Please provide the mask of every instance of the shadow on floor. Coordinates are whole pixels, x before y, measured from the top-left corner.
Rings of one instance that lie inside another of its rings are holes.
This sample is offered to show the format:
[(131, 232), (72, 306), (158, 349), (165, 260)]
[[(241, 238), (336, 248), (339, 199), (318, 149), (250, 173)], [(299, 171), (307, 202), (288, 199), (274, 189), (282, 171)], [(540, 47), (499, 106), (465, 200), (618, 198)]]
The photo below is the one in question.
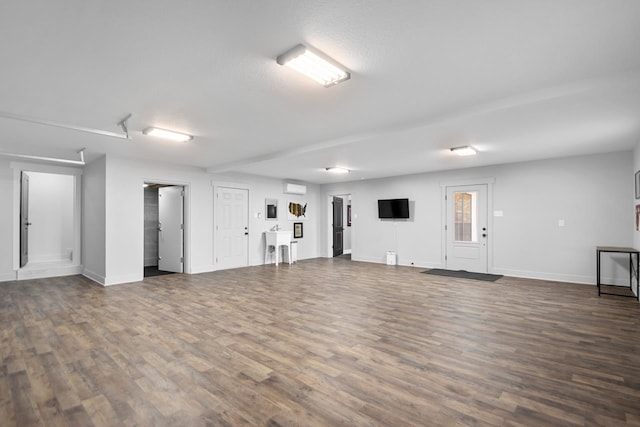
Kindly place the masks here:
[(152, 266), (148, 267), (144, 267), (144, 277), (150, 277), (159, 276), (163, 275), (174, 274), (173, 272), (163, 271), (164, 270), (159, 270), (157, 266)]

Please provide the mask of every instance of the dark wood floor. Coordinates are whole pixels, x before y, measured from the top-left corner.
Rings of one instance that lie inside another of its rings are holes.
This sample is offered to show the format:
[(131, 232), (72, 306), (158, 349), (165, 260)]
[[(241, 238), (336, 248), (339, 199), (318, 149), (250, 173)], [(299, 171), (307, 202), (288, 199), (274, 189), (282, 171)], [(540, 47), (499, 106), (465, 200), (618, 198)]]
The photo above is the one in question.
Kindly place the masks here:
[(270, 265), (190, 276), (174, 275), (151, 278), (139, 283), (103, 288), (80, 276), (0, 284), (0, 426), (56, 425), (95, 426), (300, 425), (308, 426), (371, 425), (530, 425), (640, 425), (640, 304), (631, 299), (598, 296), (593, 286), (504, 278), (492, 283), (419, 274), (421, 269), (345, 261), (320, 259), (276, 266)]

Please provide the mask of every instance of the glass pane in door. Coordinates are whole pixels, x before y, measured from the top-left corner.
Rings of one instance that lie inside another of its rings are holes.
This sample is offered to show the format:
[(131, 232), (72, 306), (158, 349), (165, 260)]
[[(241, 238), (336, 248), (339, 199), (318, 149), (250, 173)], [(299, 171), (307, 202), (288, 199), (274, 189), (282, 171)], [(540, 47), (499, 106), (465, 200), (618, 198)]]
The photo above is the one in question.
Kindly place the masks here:
[(453, 212), (454, 216), (454, 224), (455, 230), (454, 237), (455, 241), (464, 242), (477, 242), (477, 192), (456, 192), (454, 195), (454, 208)]

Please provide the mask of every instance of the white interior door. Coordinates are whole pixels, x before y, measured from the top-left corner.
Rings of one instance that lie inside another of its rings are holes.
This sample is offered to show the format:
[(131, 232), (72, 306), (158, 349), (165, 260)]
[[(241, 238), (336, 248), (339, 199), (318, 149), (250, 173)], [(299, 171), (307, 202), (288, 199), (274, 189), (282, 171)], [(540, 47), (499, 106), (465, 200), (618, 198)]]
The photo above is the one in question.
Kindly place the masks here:
[(180, 186), (159, 187), (158, 202), (159, 215), (158, 248), (158, 270), (183, 273), (184, 235), (184, 202), (184, 188)]
[(488, 214), (487, 193), (487, 185), (468, 185), (447, 187), (446, 200), (446, 268), (452, 270), (463, 270), (471, 272), (488, 273), (488, 241), (487, 218)]
[(216, 225), (215, 227), (217, 247), (216, 259), (216, 266), (220, 269), (243, 267), (248, 265), (248, 189), (242, 189), (223, 187), (219, 187), (216, 196)]

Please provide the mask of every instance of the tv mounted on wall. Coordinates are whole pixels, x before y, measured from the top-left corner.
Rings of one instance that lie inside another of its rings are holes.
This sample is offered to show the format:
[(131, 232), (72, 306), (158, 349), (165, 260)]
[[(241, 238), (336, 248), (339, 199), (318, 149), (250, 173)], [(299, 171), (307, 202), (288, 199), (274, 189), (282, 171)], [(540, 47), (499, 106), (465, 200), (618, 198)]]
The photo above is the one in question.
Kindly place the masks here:
[(409, 210), (409, 201), (406, 197), (402, 199), (396, 199), (378, 200), (378, 217), (382, 219), (405, 219), (410, 217)]

